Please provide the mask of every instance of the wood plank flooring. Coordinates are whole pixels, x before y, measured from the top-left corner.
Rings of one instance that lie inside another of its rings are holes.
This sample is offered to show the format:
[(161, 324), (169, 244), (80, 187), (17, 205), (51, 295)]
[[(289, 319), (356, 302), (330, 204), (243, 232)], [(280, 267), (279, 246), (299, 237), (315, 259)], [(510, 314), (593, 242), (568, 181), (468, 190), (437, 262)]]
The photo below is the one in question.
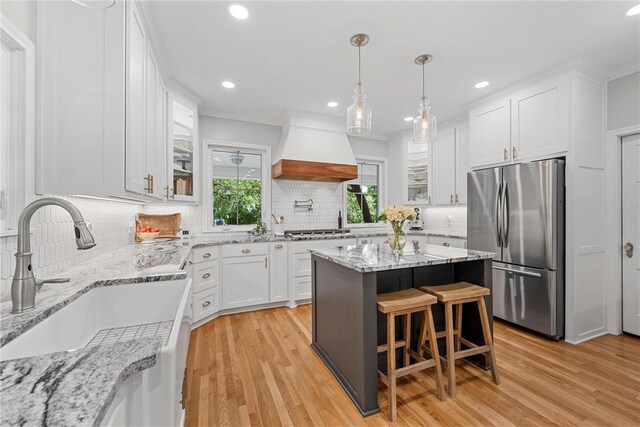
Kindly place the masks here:
[[(440, 402), (435, 393), (435, 381), (430, 370), (398, 380), (398, 425), (468, 426), (473, 425), (518, 426), (580, 425), (597, 426), (640, 426), (640, 339), (626, 336), (605, 336), (577, 346), (548, 340), (495, 321), (495, 345), (502, 383), (495, 386), (489, 372), (482, 371), (465, 361), (457, 362), (457, 398)], [(247, 426), (251, 425), (340, 426), (390, 425), (387, 416), (386, 387), (380, 386), (380, 405), (383, 412), (367, 418), (362, 417), (330, 373), (311, 348), (311, 305), (294, 308), (279, 308), (226, 316), (214, 320), (192, 332), (187, 365), (186, 426)]]

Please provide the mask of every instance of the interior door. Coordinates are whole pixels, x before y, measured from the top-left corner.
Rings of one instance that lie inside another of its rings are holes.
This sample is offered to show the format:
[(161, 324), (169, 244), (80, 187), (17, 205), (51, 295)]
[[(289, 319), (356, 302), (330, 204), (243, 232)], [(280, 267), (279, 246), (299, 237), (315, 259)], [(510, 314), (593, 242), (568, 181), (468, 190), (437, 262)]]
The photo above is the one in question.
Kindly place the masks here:
[(507, 263), (554, 270), (557, 268), (557, 260), (558, 224), (562, 218), (561, 203), (563, 196), (560, 186), (563, 186), (563, 164), (557, 160), (547, 160), (508, 166), (503, 168), (503, 224), (502, 228), (503, 244), (503, 261)]
[(502, 179), (502, 167), (471, 172), (467, 176), (468, 202), (467, 239), (467, 248), (472, 249), (497, 253), (495, 260), (500, 261), (502, 250), (498, 226), (499, 212), (499, 192)]
[(640, 336), (640, 255), (638, 247), (640, 243), (640, 135), (637, 134), (623, 138), (622, 145), (622, 228), (623, 260), (622, 264), (623, 272), (623, 331)]

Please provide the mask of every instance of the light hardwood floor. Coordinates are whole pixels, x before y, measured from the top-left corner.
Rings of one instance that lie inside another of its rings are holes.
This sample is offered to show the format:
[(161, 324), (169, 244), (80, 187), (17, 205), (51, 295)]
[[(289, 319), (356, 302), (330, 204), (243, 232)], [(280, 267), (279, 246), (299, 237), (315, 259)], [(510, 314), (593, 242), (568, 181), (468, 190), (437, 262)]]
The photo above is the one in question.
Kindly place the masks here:
[[(502, 385), (494, 385), (491, 375), (464, 361), (457, 363), (457, 398), (440, 402), (436, 396), (433, 372), (425, 371), (398, 380), (398, 425), (496, 425), (500, 426), (557, 425), (593, 425), (640, 426), (640, 339), (624, 336), (605, 336), (577, 346), (548, 340), (495, 321), (495, 344)], [(186, 426), (216, 426), (281, 425), (312, 426), (390, 425), (387, 418), (386, 388), (380, 387), (380, 404), (383, 412), (363, 419), (331, 374), (310, 347), (311, 331), (311, 307), (307, 305), (295, 309), (279, 308), (221, 317), (208, 323), (192, 332), (188, 358)]]

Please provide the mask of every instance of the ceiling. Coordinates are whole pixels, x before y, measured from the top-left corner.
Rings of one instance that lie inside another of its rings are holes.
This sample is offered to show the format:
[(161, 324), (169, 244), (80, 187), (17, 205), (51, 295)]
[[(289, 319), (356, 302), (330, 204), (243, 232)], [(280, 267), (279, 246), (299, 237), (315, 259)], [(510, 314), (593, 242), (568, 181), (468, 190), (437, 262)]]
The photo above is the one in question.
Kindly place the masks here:
[[(241, 22), (228, 14), (230, 2), (192, 1), (154, 1), (150, 7), (171, 76), (202, 98), (201, 110), (212, 115), (277, 124), (285, 110), (295, 109), (344, 117), (357, 77), (357, 49), (350, 45), (349, 38), (357, 32), (366, 32), (372, 40), (362, 50), (362, 77), (373, 112), (373, 134), (384, 135), (412, 126), (402, 118), (415, 114), (421, 90), (421, 70), (413, 61), (418, 54), (431, 53), (435, 59), (426, 66), (427, 95), (440, 122), (460, 116), (465, 113), (464, 106), (475, 99), (527, 77), (579, 60), (587, 61), (596, 71), (608, 75), (637, 67), (640, 61), (640, 17), (625, 17), (623, 13), (637, 2), (632, 1), (512, 2), (321, 2), (241, 2), (249, 9), (250, 17)], [(475, 89), (473, 84), (483, 80), (492, 82), (486, 89)], [(222, 80), (234, 81), (237, 86), (232, 90), (221, 87)], [(330, 99), (339, 102), (338, 108), (326, 107)]]

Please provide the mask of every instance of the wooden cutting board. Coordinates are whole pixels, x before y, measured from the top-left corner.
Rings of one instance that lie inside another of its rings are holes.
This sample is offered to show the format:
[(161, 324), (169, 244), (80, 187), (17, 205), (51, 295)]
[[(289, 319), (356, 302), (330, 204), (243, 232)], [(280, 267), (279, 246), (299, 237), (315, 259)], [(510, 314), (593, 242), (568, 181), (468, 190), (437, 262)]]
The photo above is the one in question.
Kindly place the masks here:
[[(138, 212), (136, 222), (136, 229), (142, 229), (146, 227), (158, 228), (160, 229), (160, 233), (157, 238), (176, 238), (181, 229), (180, 228), (181, 214), (177, 213), (164, 215), (151, 215)], [(138, 242), (140, 241), (136, 233), (135, 241)]]

